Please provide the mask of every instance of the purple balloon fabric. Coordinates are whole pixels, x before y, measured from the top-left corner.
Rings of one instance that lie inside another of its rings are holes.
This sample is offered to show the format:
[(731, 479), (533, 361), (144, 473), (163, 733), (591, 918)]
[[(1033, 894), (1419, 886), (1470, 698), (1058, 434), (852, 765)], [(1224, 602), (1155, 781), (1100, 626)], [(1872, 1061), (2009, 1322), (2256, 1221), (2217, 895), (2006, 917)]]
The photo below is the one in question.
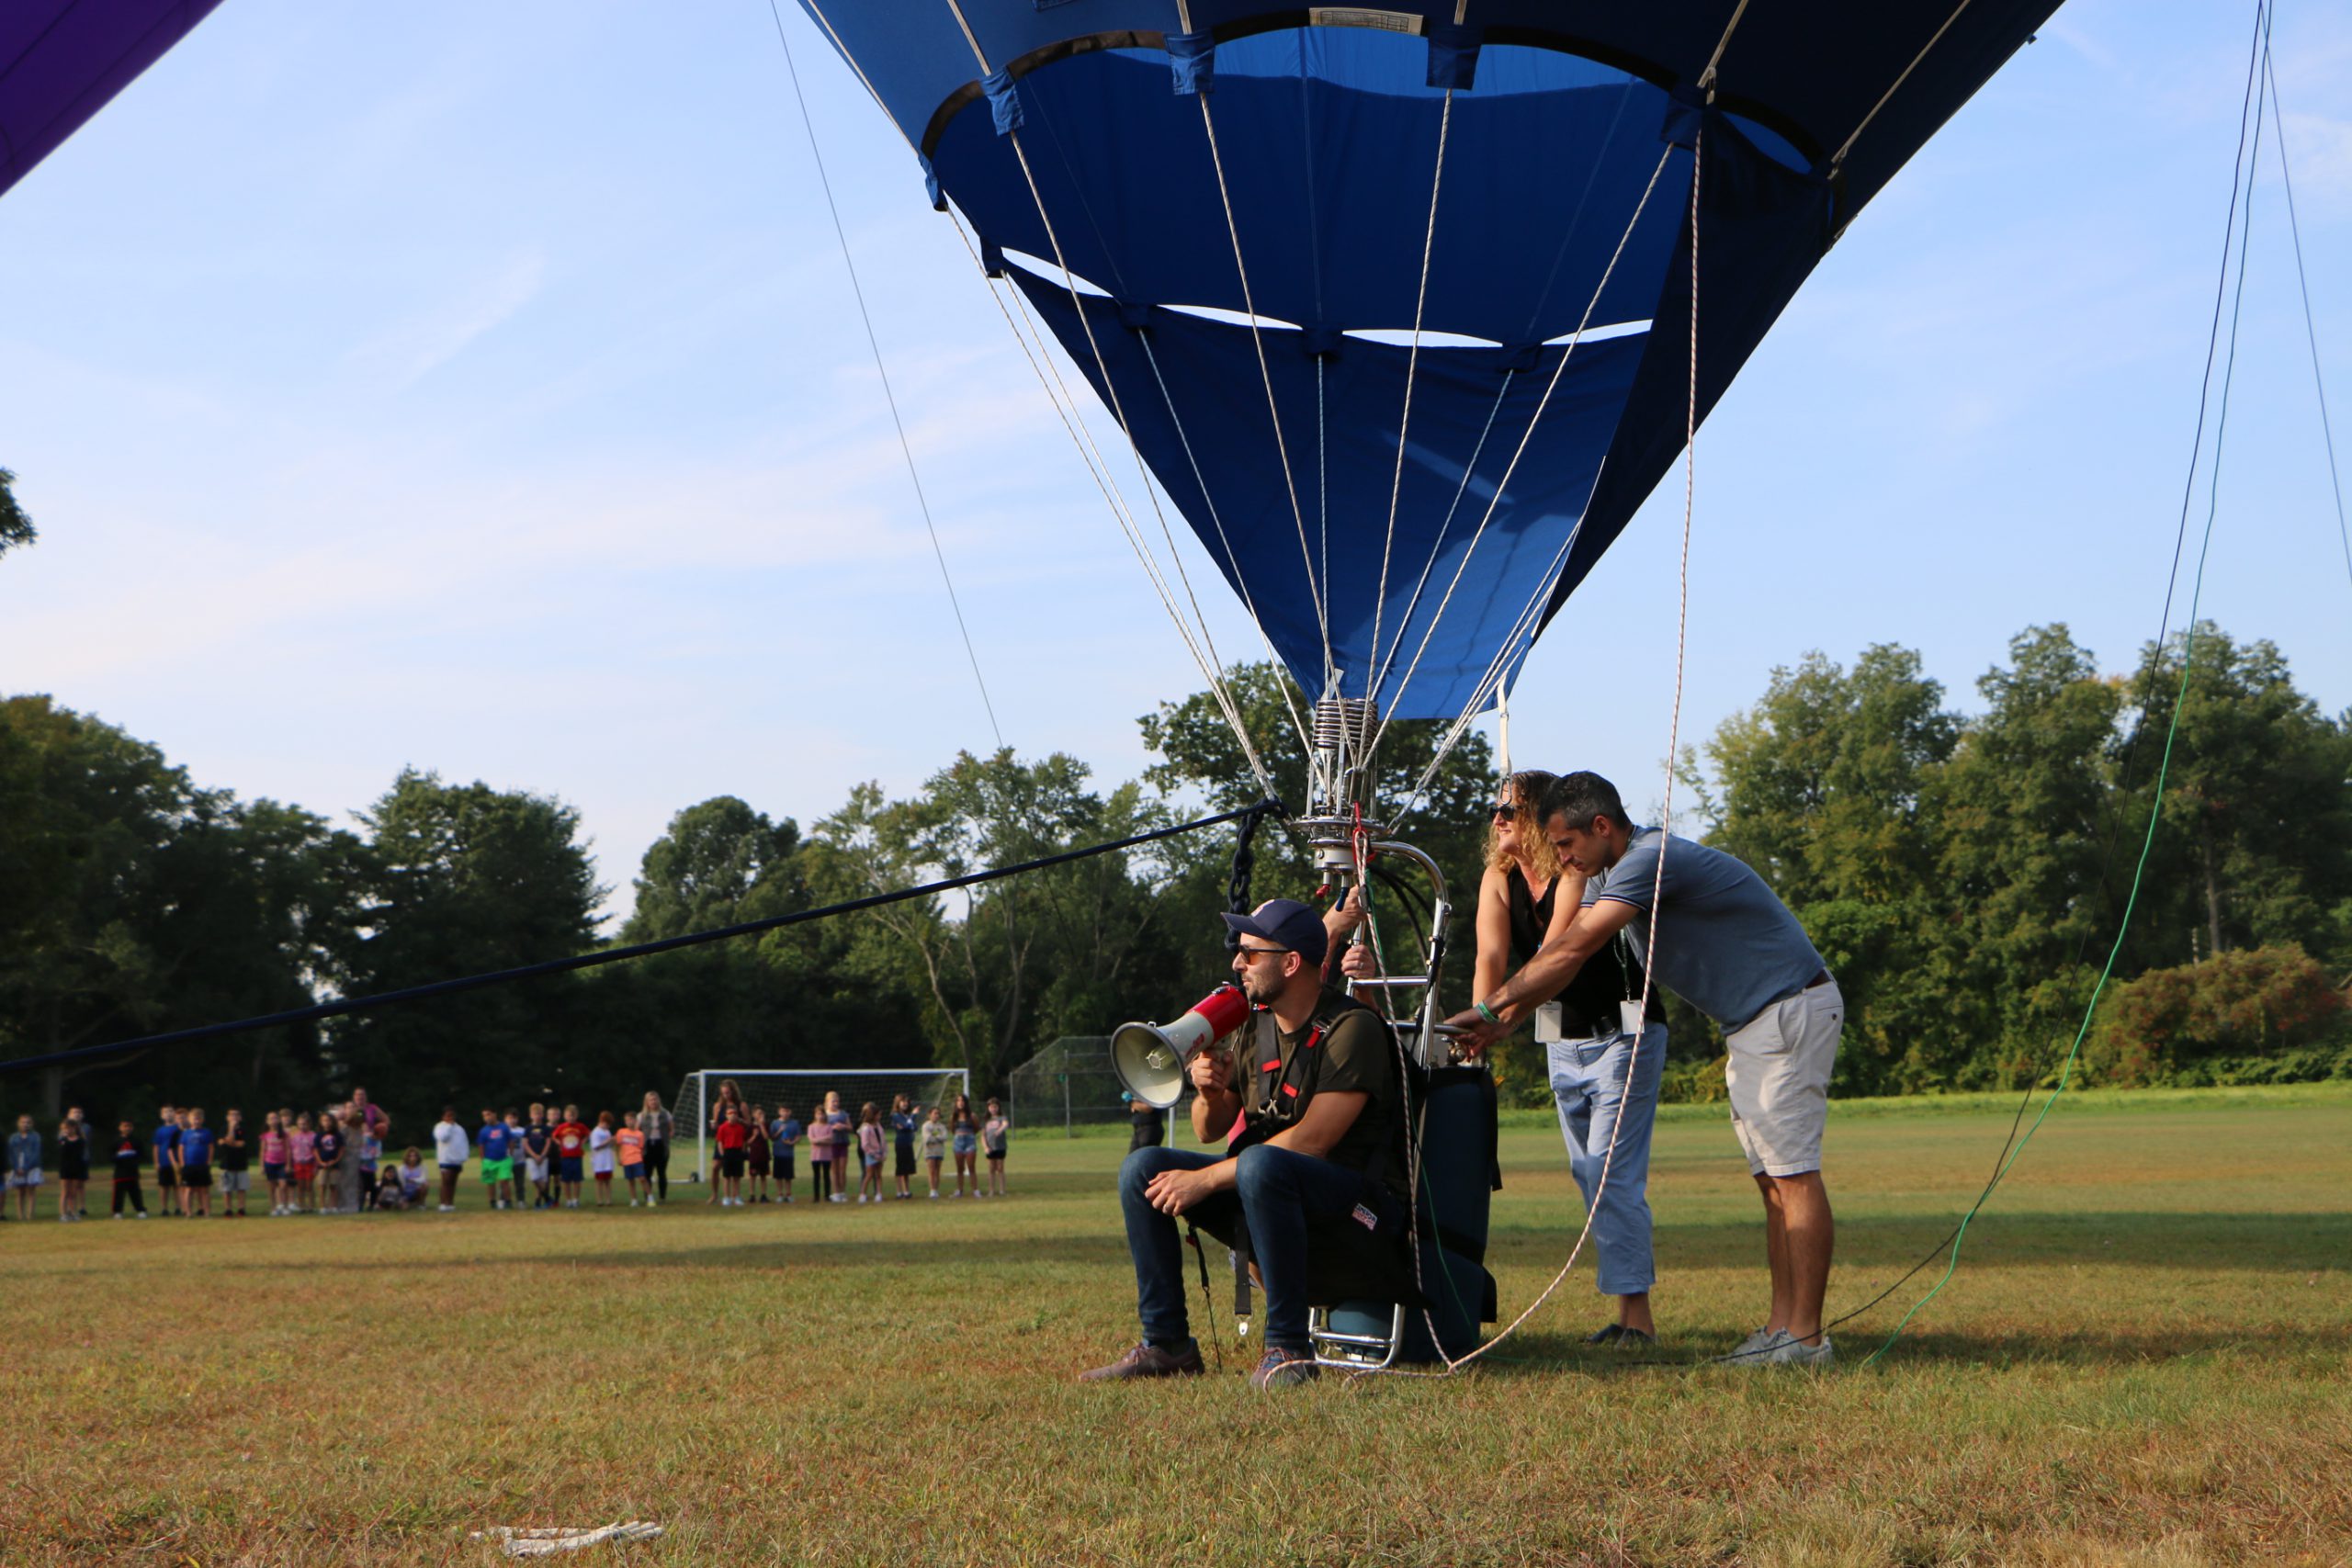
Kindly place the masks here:
[(220, 0), (8, 0), (0, 6), (0, 195), (5, 193), (210, 13)]

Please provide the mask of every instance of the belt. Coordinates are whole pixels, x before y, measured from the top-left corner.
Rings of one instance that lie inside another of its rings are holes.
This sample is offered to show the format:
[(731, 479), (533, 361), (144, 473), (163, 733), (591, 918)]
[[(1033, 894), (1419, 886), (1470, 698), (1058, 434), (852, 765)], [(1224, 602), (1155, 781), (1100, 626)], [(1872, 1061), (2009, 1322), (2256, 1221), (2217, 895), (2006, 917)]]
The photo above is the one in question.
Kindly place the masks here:
[(1801, 989), (1808, 990), (1823, 987), (1831, 983), (1832, 977), (1825, 968), (1817, 972), (1815, 976), (1804, 983)]

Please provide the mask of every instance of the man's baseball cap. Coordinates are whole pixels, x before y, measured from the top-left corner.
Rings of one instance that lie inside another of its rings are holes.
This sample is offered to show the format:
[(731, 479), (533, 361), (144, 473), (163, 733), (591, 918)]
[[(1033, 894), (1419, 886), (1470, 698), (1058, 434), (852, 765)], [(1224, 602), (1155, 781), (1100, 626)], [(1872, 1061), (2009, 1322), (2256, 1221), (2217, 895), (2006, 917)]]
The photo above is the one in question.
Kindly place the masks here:
[(1269, 943), (1299, 953), (1312, 964), (1321, 965), (1328, 953), (1328, 936), (1321, 919), (1311, 907), (1291, 899), (1279, 898), (1266, 901), (1247, 916), (1225, 913), (1221, 917), (1233, 931), (1257, 936)]

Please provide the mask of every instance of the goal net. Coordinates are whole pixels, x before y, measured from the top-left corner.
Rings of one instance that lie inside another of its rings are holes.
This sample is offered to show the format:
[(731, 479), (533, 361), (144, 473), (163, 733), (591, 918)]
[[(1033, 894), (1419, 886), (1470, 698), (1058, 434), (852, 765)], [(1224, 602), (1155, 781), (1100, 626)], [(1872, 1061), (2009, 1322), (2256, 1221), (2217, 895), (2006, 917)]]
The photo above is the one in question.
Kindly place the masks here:
[(1123, 1085), (1112, 1065), (1109, 1036), (1068, 1036), (1058, 1039), (1013, 1070), (1007, 1082), (1008, 1111), (1017, 1124), (1035, 1134), (1057, 1124), (1073, 1133), (1079, 1125), (1130, 1122), (1131, 1106), (1122, 1096)]
[(876, 1103), (887, 1115), (896, 1096), (907, 1095), (919, 1116), (936, 1104), (944, 1117), (956, 1093), (968, 1093), (968, 1075), (961, 1069), (917, 1068), (869, 1069), (711, 1069), (687, 1073), (672, 1108), (675, 1124), (673, 1157), (684, 1156), (689, 1163), (684, 1180), (707, 1179), (715, 1156), (710, 1119), (725, 1081), (734, 1081), (745, 1105), (762, 1107), (772, 1122), (782, 1105), (791, 1107), (804, 1124), (823, 1103), (827, 1092), (836, 1092), (854, 1122), (865, 1102)]

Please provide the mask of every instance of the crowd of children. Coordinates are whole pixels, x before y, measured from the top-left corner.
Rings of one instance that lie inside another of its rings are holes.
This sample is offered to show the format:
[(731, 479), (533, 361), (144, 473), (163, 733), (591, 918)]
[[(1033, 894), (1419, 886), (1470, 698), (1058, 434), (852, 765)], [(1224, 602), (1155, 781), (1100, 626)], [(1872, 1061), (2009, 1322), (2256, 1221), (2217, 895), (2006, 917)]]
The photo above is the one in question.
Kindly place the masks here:
[[(357, 1089), (349, 1100), (316, 1111), (268, 1111), (255, 1133), (240, 1109), (226, 1110), (216, 1126), (203, 1108), (163, 1106), (152, 1131), (121, 1120), (112, 1144), (112, 1217), (150, 1217), (142, 1173), (153, 1170), (161, 1214), (175, 1217), (246, 1216), (257, 1158), (272, 1216), (427, 1209), (454, 1213), (459, 1182), (474, 1158), (493, 1210), (578, 1208), (592, 1183), (594, 1207), (615, 1206), (616, 1178), (631, 1208), (666, 1202), (674, 1119), (651, 1091), (636, 1112), (599, 1111), (590, 1122), (577, 1105), (481, 1110), (470, 1134), (453, 1105), (431, 1130), (432, 1164), (416, 1144), (390, 1156), (390, 1117)], [(705, 1201), (722, 1207), (797, 1201), (797, 1164), (806, 1145), (813, 1201), (867, 1203), (912, 1199), (919, 1165), (927, 1169), (929, 1199), (1002, 1197), (1010, 1121), (991, 1098), (982, 1118), (963, 1093), (948, 1106), (918, 1107), (899, 1094), (888, 1110), (868, 1100), (853, 1119), (838, 1092), (828, 1092), (804, 1122), (795, 1107), (747, 1104), (732, 1078), (721, 1082), (707, 1130), (718, 1153)], [(70, 1223), (87, 1217), (85, 1190), (98, 1134), (74, 1107), (57, 1130), (58, 1219)], [(47, 1164), (42, 1136), (25, 1114), (8, 1141), (6, 1184), (16, 1219), (31, 1220)], [(942, 1193), (943, 1168), (953, 1156), (954, 1190)], [(885, 1161), (892, 1156), (893, 1193), (885, 1194)]]
[[(927, 1172), (929, 1199), (1005, 1196), (1004, 1166), (1012, 1123), (996, 1100), (986, 1100), (986, 1119), (977, 1115), (967, 1096), (958, 1093), (949, 1106), (917, 1107), (902, 1093), (887, 1108), (867, 1100), (853, 1118), (837, 1091), (829, 1091), (804, 1122), (795, 1106), (748, 1104), (732, 1078), (722, 1080), (711, 1110), (709, 1132), (718, 1155), (707, 1202), (722, 1206), (795, 1201), (800, 1150), (806, 1145), (812, 1201), (846, 1203), (854, 1188), (858, 1203), (913, 1199), (919, 1160)], [(953, 1152), (954, 1190), (942, 1193), (943, 1168)], [(984, 1154), (989, 1165), (985, 1186), (978, 1166)], [(894, 1190), (885, 1193), (886, 1157)]]

